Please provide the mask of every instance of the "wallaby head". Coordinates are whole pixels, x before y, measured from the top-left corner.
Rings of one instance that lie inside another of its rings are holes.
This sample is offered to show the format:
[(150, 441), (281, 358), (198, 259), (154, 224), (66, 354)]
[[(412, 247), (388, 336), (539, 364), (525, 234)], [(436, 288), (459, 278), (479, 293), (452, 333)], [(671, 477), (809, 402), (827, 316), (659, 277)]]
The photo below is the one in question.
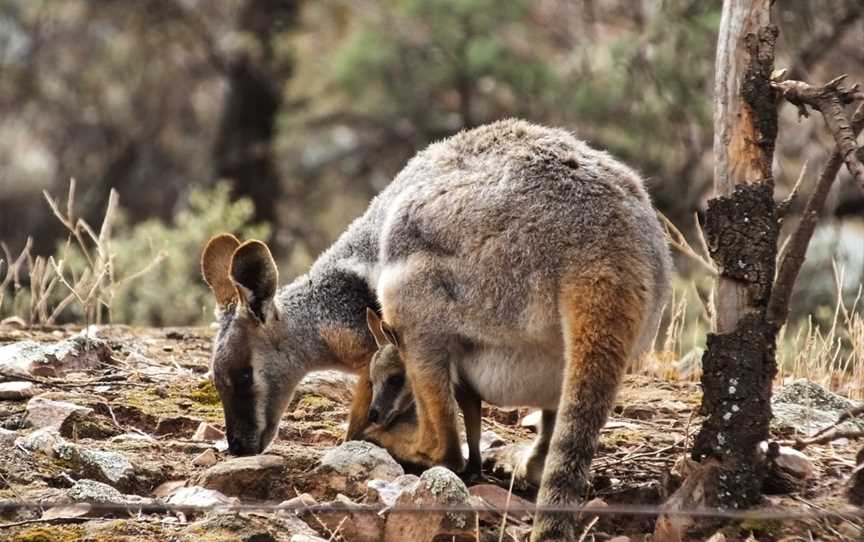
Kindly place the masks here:
[(374, 312), (370, 307), (367, 311), (367, 324), (375, 339), (378, 349), (372, 358), (370, 365), (370, 381), (372, 388), (372, 399), (368, 414), (368, 421), (386, 428), (401, 415), (413, 407), (414, 397), (406, 376), (406, 369), (400, 354), (398, 337), (395, 331)]
[(234, 236), (223, 234), (210, 239), (202, 255), (202, 275), (216, 297), (219, 328), (212, 351), (211, 374), (223, 405), (230, 453), (238, 455), (248, 455), (261, 452), (275, 436), (280, 418), (294, 389), (304, 373), (300, 361), (292, 361), (292, 353), (283, 348), (286, 331), (279, 323), (281, 316), (274, 300), (278, 278), (276, 266), (268, 247), (260, 241), (248, 241), (241, 244)]

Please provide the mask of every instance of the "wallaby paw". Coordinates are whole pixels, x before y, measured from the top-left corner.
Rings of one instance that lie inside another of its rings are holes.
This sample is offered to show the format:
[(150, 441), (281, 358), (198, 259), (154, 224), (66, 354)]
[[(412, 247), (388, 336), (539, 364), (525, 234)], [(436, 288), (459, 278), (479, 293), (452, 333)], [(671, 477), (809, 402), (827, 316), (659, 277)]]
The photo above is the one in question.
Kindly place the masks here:
[(539, 480), (533, 482), (529, 476), (529, 469), (526, 468), (524, 459), (530, 450), (530, 446), (523, 444), (513, 444), (487, 450), (483, 453), (482, 467), (490, 474), (502, 480), (509, 481), (512, 477), (514, 488), (521, 491), (536, 489), (539, 485)]

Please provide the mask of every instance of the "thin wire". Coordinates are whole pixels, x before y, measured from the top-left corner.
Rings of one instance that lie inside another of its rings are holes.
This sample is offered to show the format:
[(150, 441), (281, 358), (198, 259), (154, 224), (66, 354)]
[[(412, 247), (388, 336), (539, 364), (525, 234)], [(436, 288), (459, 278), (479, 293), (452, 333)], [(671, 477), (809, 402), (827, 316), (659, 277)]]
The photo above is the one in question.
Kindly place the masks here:
[[(834, 518), (855, 519), (864, 518), (864, 509), (852, 507), (835, 511), (820, 509), (775, 509), (728, 510), (712, 508), (667, 509), (662, 506), (611, 504), (602, 508), (582, 505), (565, 506), (551, 505), (510, 506), (505, 509), (491, 506), (447, 505), (418, 506), (410, 505), (387, 506), (383, 505), (360, 505), (349, 508), (343, 505), (322, 504), (318, 505), (259, 503), (220, 504), (207, 506), (195, 506), (164, 503), (101, 503), (82, 501), (55, 502), (47, 503), (16, 501), (0, 501), (0, 512), (24, 510), (43, 511), (54, 508), (86, 505), (90, 507), (87, 512), (165, 513), (172, 512), (191, 514), (215, 511), (226, 513), (261, 512), (290, 512), (296, 514), (342, 513), (347, 514), (367, 513), (374, 514), (486, 513), (534, 513), (539, 512), (581, 514), (603, 516), (621, 515), (652, 516), (665, 515), (710, 518), (769, 520)], [(70, 517), (56, 520), (83, 520), (92, 518), (78, 518)], [(0, 524), (1, 529), (15, 524)]]

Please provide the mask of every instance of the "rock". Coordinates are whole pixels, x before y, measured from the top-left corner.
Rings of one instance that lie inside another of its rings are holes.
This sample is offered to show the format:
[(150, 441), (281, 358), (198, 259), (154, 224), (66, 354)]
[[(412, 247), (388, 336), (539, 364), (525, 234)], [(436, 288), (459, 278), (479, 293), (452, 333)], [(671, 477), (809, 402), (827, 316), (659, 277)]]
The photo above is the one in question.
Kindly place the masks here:
[(80, 406), (69, 402), (51, 400), (39, 396), (31, 398), (26, 407), (25, 423), (37, 429), (49, 427), (59, 429), (67, 419), (74, 413), (79, 413), (84, 416), (92, 415), (94, 411), (89, 408)]
[(384, 518), (375, 513), (373, 507), (352, 502), (348, 497), (340, 494), (335, 500), (323, 504), (340, 510), (335, 512), (320, 512), (316, 515), (320, 521), (325, 524), (330, 532), (337, 532), (341, 538), (355, 542), (379, 542), (383, 536), (385, 523)]
[(21, 400), (31, 398), (36, 392), (36, 387), (32, 382), (20, 381), (16, 381), (12, 382), (6, 382), (0, 383), (0, 400)]
[(4, 448), (9, 447), (14, 445), (18, 437), (18, 432), (10, 430), (4, 428), (0, 428), (0, 448)]
[(621, 535), (622, 536), (616, 536), (608, 540), (608, 542), (631, 542), (631, 538), (630, 537)]
[[(391, 510), (385, 525), (385, 542), (394, 542), (408, 540), (419, 541), (430, 541), (434, 538), (444, 536), (468, 536), (474, 528), (474, 517), (472, 513), (460, 512), (431, 512), (420, 515), (411, 513), (399, 513)], [(429, 505), (445, 506), (450, 505), (470, 505), (471, 496), (467, 488), (459, 477), (444, 467), (433, 467), (422, 474), (416, 484), (405, 489), (397, 499), (396, 505), (416, 506)]]
[(481, 499), (485, 506), (495, 508), (501, 516), (508, 508), (518, 509), (514, 512), (507, 512), (510, 517), (524, 518), (530, 513), (525, 510), (535, 506), (531, 502), (518, 496), (499, 486), (491, 484), (479, 484), (469, 488), (469, 492), (472, 497)]
[(707, 540), (706, 542), (726, 542), (726, 538), (723, 532), (719, 531), (718, 531)]
[(112, 442), (138, 442), (155, 443), (158, 441), (149, 435), (142, 433), (128, 432), (113, 436), (109, 440)]
[(66, 491), (66, 495), (69, 500), (74, 502), (83, 501), (94, 503), (122, 503), (126, 502), (125, 496), (112, 486), (93, 480), (83, 479), (77, 481), (73, 486)]
[(86, 516), (91, 514), (93, 507), (90, 503), (81, 502), (79, 503), (58, 505), (49, 507), (42, 513), (41, 520), (53, 520), (61, 518), (74, 518)]
[[(821, 386), (805, 379), (800, 379), (792, 383), (784, 386), (772, 396), (772, 409), (773, 415), (772, 426), (776, 428), (791, 428), (803, 434), (808, 435), (834, 424), (842, 413), (861, 404), (830, 392)], [(843, 423), (839, 426), (840, 430), (864, 430), (864, 422), (859, 417)]]
[(317, 536), (300, 534), (292, 535), (289, 542), (328, 542), (327, 540)]
[(289, 513), (293, 513), (294, 510), (305, 507), (314, 506), (318, 504), (315, 498), (307, 493), (303, 493), (294, 498), (283, 501), (278, 506), (285, 509), (284, 512)]
[(171, 435), (187, 437), (194, 432), (201, 422), (192, 418), (184, 416), (171, 417), (163, 418), (158, 421), (154, 433), (157, 435)]
[(57, 442), (65, 442), (60, 436), (56, 428), (46, 427), (32, 432), (29, 434), (18, 438), (15, 443), (25, 449), (34, 452), (40, 452), (53, 457), (53, 448)]
[(315, 469), (314, 479), (321, 494), (330, 495), (337, 493), (343, 493), (352, 497), (360, 497), (365, 490), (367, 481), (371, 479), (378, 479), (386, 481), (391, 481), (404, 474), (404, 469), (390, 455), (386, 450), (368, 442), (360, 441), (348, 441), (337, 447), (330, 450), (322, 457), (320, 465)]
[(282, 491), (286, 482), (283, 478), (286, 462), (282, 457), (271, 455), (259, 455), (233, 458), (211, 467), (199, 475), (195, 480), (195, 484), (210, 489), (216, 490), (230, 496), (237, 496), (246, 499), (271, 499)]
[(59, 428), (60, 435), (76, 441), (81, 438), (87, 438), (100, 440), (116, 436), (122, 430), (105, 419), (101, 417), (82, 410), (75, 410), (63, 421)]
[(197, 542), (205, 540), (256, 542), (288, 542), (296, 536), (302, 536), (304, 540), (319, 540), (315, 531), (299, 518), (292, 516), (287, 516), (248, 514), (224, 514), (213, 516), (209, 515), (201, 520), (191, 524), (181, 532), (180, 541)]
[(404, 474), (391, 481), (379, 480), (378, 479), (370, 480), (367, 485), (367, 491), (366, 502), (370, 504), (383, 504), (390, 507), (395, 506), (396, 500), (405, 488), (415, 485), (419, 481), (419, 477), (411, 474)]
[(117, 452), (86, 448), (63, 441), (55, 444), (53, 448), (54, 456), (70, 464), (71, 468), (81, 475), (103, 482), (123, 491), (133, 491), (137, 482), (135, 468), (125, 456)]
[(215, 452), (212, 448), (208, 448), (208, 449), (201, 453), (193, 459), (192, 464), (198, 466), (209, 467), (216, 464), (218, 460)]
[(199, 441), (216, 441), (224, 438), (225, 436), (223, 432), (209, 424), (205, 422), (201, 422), (192, 437), (192, 440)]
[(766, 476), (763, 485), (763, 491), (768, 494), (786, 494), (803, 490), (808, 480), (813, 477), (814, 469), (812, 461), (803, 452), (787, 446), (780, 446), (776, 443), (761, 442), (759, 450), (761, 458), (767, 462)]
[(176, 488), (165, 501), (166, 503), (178, 506), (199, 507), (209, 507), (221, 505), (231, 505), (236, 503), (238, 499), (229, 497), (218, 491), (197, 486)]
[(523, 427), (529, 428), (535, 431), (538, 431), (541, 423), (542, 417), (542, 411), (538, 410), (535, 410), (525, 416), (521, 421), (519, 425)]
[(29, 340), (13, 343), (0, 347), (0, 372), (8, 375), (35, 376), (54, 378), (75, 371), (85, 371), (96, 367), (101, 362), (111, 361), (111, 349), (106, 342), (93, 336), (92, 332), (86, 330), (70, 338), (56, 343), (40, 343)]
[(151, 493), (153, 497), (160, 498), (164, 498), (168, 497), (181, 488), (185, 487), (187, 483), (185, 480), (172, 480), (164, 482), (155, 488)]

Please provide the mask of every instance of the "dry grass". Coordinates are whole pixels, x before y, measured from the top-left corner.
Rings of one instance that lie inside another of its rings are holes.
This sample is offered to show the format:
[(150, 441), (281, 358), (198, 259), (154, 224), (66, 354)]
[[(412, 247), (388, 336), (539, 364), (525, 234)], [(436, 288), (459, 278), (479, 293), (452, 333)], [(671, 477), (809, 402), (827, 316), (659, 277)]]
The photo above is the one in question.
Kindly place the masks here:
[[(5, 275), (0, 285), (0, 307), (7, 291), (11, 290), (13, 297), (12, 307), (27, 306), (16, 316), (30, 325), (53, 325), (70, 305), (77, 303), (84, 316), (85, 324), (100, 324), (111, 319), (111, 303), (118, 291), (129, 282), (153, 269), (163, 258), (161, 252), (140, 270), (122, 278), (116, 276), (114, 266), (115, 255), (111, 249), (111, 234), (119, 203), (119, 195), (115, 190), (111, 190), (102, 222), (98, 232), (83, 219), (75, 216), (75, 180), (71, 178), (64, 213), (55, 199), (45, 192), (44, 196), (55, 217), (63, 224), (69, 234), (59, 259), (32, 255), (32, 239), (28, 240), (20, 255), (13, 259), (7, 246), (1, 245), (5, 258)], [(84, 260), (83, 266), (68, 265), (75, 257)]]

